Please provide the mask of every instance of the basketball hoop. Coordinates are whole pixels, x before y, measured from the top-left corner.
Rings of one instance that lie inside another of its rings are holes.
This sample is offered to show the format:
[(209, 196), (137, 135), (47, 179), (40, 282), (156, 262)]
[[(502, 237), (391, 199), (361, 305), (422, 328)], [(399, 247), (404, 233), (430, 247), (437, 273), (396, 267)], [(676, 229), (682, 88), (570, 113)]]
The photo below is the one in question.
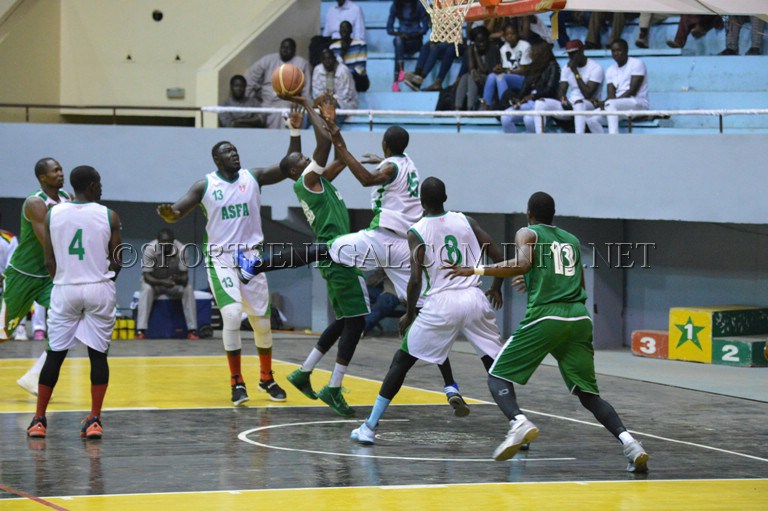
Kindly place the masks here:
[(420, 0), (431, 19), (432, 27), (430, 38), (430, 42), (444, 42), (453, 43), (455, 47), (456, 56), (459, 57), (459, 45), (463, 43), (462, 30), (466, 13), (473, 1), (474, 0)]
[(508, 16), (522, 16), (552, 11), (561, 10), (566, 7), (567, 0), (420, 0), (431, 19), (432, 29), (429, 41), (436, 42), (448, 42), (454, 44), (457, 57), (459, 53), (458, 46), (463, 43), (462, 30), (465, 21), (476, 21), (488, 18)]

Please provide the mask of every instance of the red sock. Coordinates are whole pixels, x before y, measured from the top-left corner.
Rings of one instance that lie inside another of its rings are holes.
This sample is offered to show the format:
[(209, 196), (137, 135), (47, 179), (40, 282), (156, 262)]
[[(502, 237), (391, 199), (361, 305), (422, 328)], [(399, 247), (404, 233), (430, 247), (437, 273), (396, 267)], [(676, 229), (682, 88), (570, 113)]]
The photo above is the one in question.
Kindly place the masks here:
[(107, 390), (108, 384), (101, 384), (95, 385), (91, 384), (91, 391), (92, 405), (90, 414), (87, 419), (93, 418), (95, 416), (100, 416), (104, 398)]
[(46, 410), (51, 397), (54, 388), (46, 385), (38, 384), (38, 391), (36, 413), (36, 417), (41, 417), (45, 416)]
[(260, 377), (261, 381), (268, 381), (272, 380), (272, 348), (257, 348), (260, 364)]
[(241, 353), (239, 349), (235, 351), (229, 352), (226, 353), (231, 376), (231, 385), (234, 385), (238, 383), (244, 383), (244, 382), (241, 376)]

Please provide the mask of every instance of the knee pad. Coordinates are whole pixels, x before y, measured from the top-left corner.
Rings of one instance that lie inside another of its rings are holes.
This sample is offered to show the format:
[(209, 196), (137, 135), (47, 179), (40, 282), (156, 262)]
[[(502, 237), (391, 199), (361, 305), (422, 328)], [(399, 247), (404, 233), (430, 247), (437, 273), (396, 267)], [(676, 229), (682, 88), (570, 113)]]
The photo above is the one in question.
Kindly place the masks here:
[(220, 310), (223, 324), (222, 335), (223, 344), (226, 351), (233, 351), (241, 349), (242, 346), (240, 332), (240, 327), (242, 320), (242, 305), (239, 303), (234, 303), (225, 306)]
[(271, 323), (270, 319), (263, 317), (249, 316), (248, 318), (253, 330), (254, 340), (257, 348), (267, 349), (272, 348), (273, 344), (271, 329)]

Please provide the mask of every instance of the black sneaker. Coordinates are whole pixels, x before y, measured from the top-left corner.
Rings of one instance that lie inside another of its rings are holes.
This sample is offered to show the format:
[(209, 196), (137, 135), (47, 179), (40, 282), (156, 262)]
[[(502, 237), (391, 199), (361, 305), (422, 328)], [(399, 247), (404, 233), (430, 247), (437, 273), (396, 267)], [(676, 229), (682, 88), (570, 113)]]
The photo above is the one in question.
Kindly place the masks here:
[(259, 386), (260, 391), (268, 393), (272, 401), (285, 401), (287, 396), (285, 391), (276, 383), (274, 379), (271, 379), (267, 381), (260, 381), (258, 386)]
[(448, 402), (454, 410), (454, 415), (457, 417), (465, 417), (470, 414), (470, 410), (463, 398), (459, 393), (451, 393), (447, 394), (447, 398)]
[(245, 383), (238, 383), (232, 386), (232, 395), (231, 399), (234, 406), (240, 406), (244, 403), (249, 401), (249, 397), (247, 393)]

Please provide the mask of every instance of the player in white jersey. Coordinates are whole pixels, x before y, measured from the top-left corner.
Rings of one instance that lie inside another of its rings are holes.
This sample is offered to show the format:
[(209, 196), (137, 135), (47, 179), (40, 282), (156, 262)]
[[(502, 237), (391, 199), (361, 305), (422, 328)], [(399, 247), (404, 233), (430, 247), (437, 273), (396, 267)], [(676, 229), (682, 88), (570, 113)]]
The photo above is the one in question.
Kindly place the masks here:
[[(280, 253), (268, 253), (257, 266), (250, 265), (249, 273), (258, 274), (262, 272), (305, 265), (316, 261), (329, 260), (345, 266), (356, 267), (364, 271), (382, 268), (394, 285), (398, 298), (405, 302), (410, 270), (410, 257), (406, 234), (410, 226), (421, 218), (422, 206), (419, 197), (419, 175), (415, 165), (405, 152), (409, 142), (409, 132), (400, 126), (390, 126), (382, 137), (382, 148), (385, 158), (365, 153), (363, 163), (378, 163), (377, 171), (370, 172), (350, 153), (340, 132), (334, 133), (332, 139), (338, 156), (361, 184), (366, 187), (373, 187), (371, 199), (374, 216), (369, 228), (335, 238), (326, 244), (313, 244), (302, 251), (292, 250)], [(451, 368), (450, 362), (447, 358), (439, 367), (444, 383), (444, 391), (457, 416), (467, 416), (469, 409), (461, 396)], [(249, 277), (241, 273), (241, 279), (246, 282)], [(242, 258), (241, 263), (245, 265), (250, 263)]]
[[(431, 176), (421, 185), (421, 202), (424, 208), (424, 217), (408, 230), (408, 239), (411, 256), (406, 315), (401, 319), (400, 330), (403, 340), (382, 383), (381, 389), (368, 419), (350, 434), (352, 439), (363, 444), (373, 444), (378, 423), (391, 401), (400, 389), (407, 373), (418, 359), (438, 364), (447, 359), (450, 349), (458, 334), (463, 334), (474, 347), (487, 370), (502, 347), (491, 303), (498, 308), (502, 303), (500, 288), (502, 280), (495, 278), (487, 298), (479, 288), (480, 278), (451, 280), (440, 268), (443, 262), (476, 266), (482, 259), (483, 249), (495, 261), (504, 260), (501, 251), (475, 221), (461, 213), (446, 212), (443, 205), (447, 199), (444, 182)], [(422, 276), (426, 273), (427, 283), (423, 308), (417, 312), (417, 301), (422, 288)]]
[[(174, 204), (160, 204), (157, 209), (158, 213), (166, 222), (175, 223), (200, 205), (207, 218), (204, 248), (209, 284), (222, 316), (223, 324), (222, 336), (231, 375), (232, 404), (237, 407), (249, 400), (241, 367), (241, 352), (242, 342), (240, 332), (242, 313), (245, 312), (252, 327), (260, 363), (260, 378), (259, 389), (268, 393), (272, 401), (286, 401), (286, 392), (274, 381), (272, 367), (272, 339), (270, 319), (269, 291), (266, 276), (260, 275), (248, 283), (241, 283), (232, 259), (237, 248), (255, 253), (261, 253), (264, 241), (260, 212), (262, 187), (278, 183), (285, 178), (278, 165), (262, 169), (242, 169), (237, 148), (231, 142), (223, 141), (213, 145), (212, 156), (217, 169), (192, 185), (188, 192)], [(292, 129), (288, 154), (301, 150), (300, 131)], [(292, 117), (303, 115), (299, 109), (291, 112)]]
[(45, 413), (68, 350), (80, 342), (87, 346), (91, 367), (91, 411), (82, 422), (81, 437), (88, 439), (102, 438), (101, 410), (109, 379), (107, 356), (115, 320), (116, 294), (114, 280), (120, 268), (118, 247), (121, 242), (119, 216), (99, 203), (102, 189), (99, 173), (91, 166), (78, 166), (70, 173), (70, 182), (75, 192), (75, 201), (59, 205), (51, 209), (47, 217), (45, 239), (45, 265), (54, 281), (49, 312), (49, 342), (48, 355), (39, 377), (36, 414), (27, 430), (28, 436), (38, 438), (46, 437), (47, 424)]

